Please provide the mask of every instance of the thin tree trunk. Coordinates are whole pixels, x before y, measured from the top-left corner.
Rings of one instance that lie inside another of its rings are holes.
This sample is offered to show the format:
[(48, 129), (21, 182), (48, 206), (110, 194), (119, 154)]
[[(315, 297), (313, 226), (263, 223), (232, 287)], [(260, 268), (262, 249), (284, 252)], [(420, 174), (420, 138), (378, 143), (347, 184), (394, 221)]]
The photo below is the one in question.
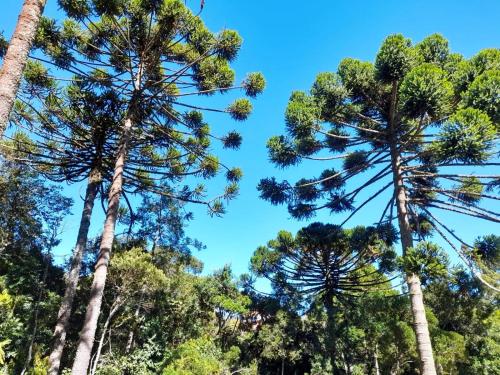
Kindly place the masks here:
[(378, 346), (379, 345), (375, 344), (374, 357), (374, 361), (375, 375), (380, 375), (380, 370), (378, 358)]
[(281, 365), (281, 375), (284, 375), (285, 364), (285, 360), (286, 359), (282, 358)]
[(68, 323), (71, 314), (72, 306), (78, 283), (84, 251), (86, 246), (92, 213), (94, 204), (102, 178), (100, 173), (97, 169), (93, 169), (90, 174), (85, 197), (78, 235), (69, 272), (67, 276), (65, 294), (59, 310), (58, 317), (53, 335), (54, 339), (53, 347), (49, 359), (49, 375), (57, 375), (59, 372), (60, 364), (65, 343)]
[[(412, 232), (407, 205), (407, 193), (404, 184), (402, 172), (400, 152), (397, 148), (396, 121), (397, 93), (397, 82), (394, 82), (392, 87), (391, 104), (389, 117), (392, 141), (390, 147), (391, 159), (391, 163), (395, 193), (395, 202), (397, 207), (398, 221), (403, 253), (403, 257), (408, 249), (413, 247), (413, 241)], [(417, 349), (420, 360), (420, 367), (421, 375), (436, 375), (436, 372), (427, 320), (426, 318), (422, 290), (419, 276), (411, 273), (406, 275), (406, 280), (409, 290), (414, 330), (416, 335)]]
[(337, 355), (335, 327), (335, 309), (333, 305), (333, 296), (327, 295), (325, 298), (324, 302), (327, 314), (327, 334), (329, 342), (329, 346), (328, 348), (329, 352), (329, 356), (332, 369), (332, 374), (337, 374), (335, 361)]
[(116, 159), (113, 180), (109, 194), (108, 201), (108, 207), (101, 241), (99, 254), (94, 274), (90, 297), (83, 326), (81, 332), (76, 354), (72, 369), (72, 375), (86, 375), (88, 369), (98, 321), (107, 274), (108, 266), (112, 247), (114, 240), (114, 235), (123, 183), (123, 173), (132, 123), (132, 119), (129, 115), (125, 120), (121, 142)]
[[(419, 276), (412, 273), (406, 274), (406, 280), (409, 290), (413, 321), (414, 330), (416, 335), (417, 347), (420, 360), (421, 375), (436, 375), (436, 373), (428, 324), (426, 317), (422, 290)], [(398, 220), (402, 245), (404, 256), (409, 248), (413, 247), (412, 233), (406, 204), (407, 200), (406, 190), (405, 190), (401, 173), (399, 156), (395, 156), (393, 164), (393, 168), (397, 171), (394, 174), (394, 182), (396, 190), (396, 201), (398, 216)]]
[(13, 35), (6, 53), (0, 73), (0, 137), (2, 137), (7, 125), (9, 117), (21, 80), (28, 56), (34, 40), (41, 16), (47, 0), (25, 0)]
[(98, 347), (96, 353), (93, 365), (91, 370), (90, 375), (94, 375), (96, 372), (102, 350), (104, 343), (105, 336), (111, 321), (111, 320), (121, 306), (121, 302), (119, 298), (112, 304), (110, 311), (102, 329), (102, 332)]
[(142, 291), (139, 299), (137, 307), (134, 313), (134, 321), (129, 333), (129, 338), (128, 336), (127, 344), (125, 350), (125, 354), (129, 354), (131, 350), (133, 345), (134, 339), (135, 330), (137, 329), (137, 323), (140, 313), (141, 304), (142, 304), (144, 296), (144, 291)]

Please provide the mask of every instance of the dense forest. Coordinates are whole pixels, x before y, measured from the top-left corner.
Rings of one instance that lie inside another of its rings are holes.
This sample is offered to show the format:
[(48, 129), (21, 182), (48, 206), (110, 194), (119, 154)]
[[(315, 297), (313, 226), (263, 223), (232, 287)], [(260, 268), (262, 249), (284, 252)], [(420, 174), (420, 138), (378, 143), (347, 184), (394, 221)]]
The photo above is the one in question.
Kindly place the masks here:
[[(25, 0), (11, 39), (0, 35), (0, 373), (5, 374), (148, 375), (319, 374), (352, 375), (500, 375), (500, 312), (498, 305), (500, 254), (500, 233), (482, 232), (481, 222), (499, 223), (500, 49), (485, 48), (469, 58), (451, 50), (445, 37), (435, 33), (415, 43), (399, 33), (387, 36), (370, 62), (345, 57), (335, 71), (318, 73), (307, 91), (291, 91), (281, 124), (272, 124), (277, 134), (267, 141), (268, 160), (277, 168), (265, 166), (254, 194), (304, 225), (299, 231), (283, 230), (255, 244), (247, 272), (238, 276), (227, 263), (216, 270), (206, 270), (197, 253), (211, 251), (188, 229), (196, 206), (206, 207), (207, 215), (224, 217), (232, 199), (239, 199), (239, 184), (244, 172), (226, 155), (237, 152), (244, 139), (237, 129), (221, 134), (215, 116), (238, 125), (248, 119), (266, 87), (265, 72), (235, 72), (234, 67), (244, 39), (230, 28), (214, 33), (203, 23), (205, 1), (157, 0), (57, 0), (62, 18), (43, 16), (47, 0)], [(56, 257), (69, 216), (78, 227), (70, 257)], [(352, 223), (372, 201), (378, 202), (377, 222)], [(453, 227), (457, 220), (470, 222), (477, 234), (472, 242)], [(100, 209), (106, 218), (97, 235), (90, 230)], [(284, 168), (304, 177), (294, 180), (279, 177)], [(76, 195), (69, 194), (68, 185), (83, 186)], [(75, 212), (76, 201), (83, 201), (82, 212)], [(314, 218), (326, 211), (328, 222)]]

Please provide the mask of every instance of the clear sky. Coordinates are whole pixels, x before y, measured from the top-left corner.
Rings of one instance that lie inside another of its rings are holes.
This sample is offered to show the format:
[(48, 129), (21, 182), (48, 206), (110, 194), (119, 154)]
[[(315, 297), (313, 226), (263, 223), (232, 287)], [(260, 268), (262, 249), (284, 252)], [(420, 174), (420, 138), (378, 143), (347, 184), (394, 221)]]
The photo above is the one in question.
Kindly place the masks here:
[[(469, 57), (486, 47), (500, 47), (500, 2), (496, 0), (381, 0), (362, 1), (332, 0), (295, 1), (290, 0), (206, 0), (202, 17), (212, 31), (226, 28), (235, 29), (243, 36), (244, 42), (238, 59), (234, 65), (238, 77), (243, 78), (247, 72), (262, 71), (268, 82), (266, 92), (254, 102), (254, 113), (246, 123), (236, 124), (223, 116), (210, 118), (213, 128), (230, 129), (237, 127), (243, 134), (244, 142), (240, 151), (224, 152), (221, 159), (229, 164), (240, 166), (244, 172), (240, 196), (229, 204), (227, 215), (222, 218), (212, 218), (206, 215), (206, 208), (192, 207), (196, 219), (187, 227), (189, 235), (202, 241), (208, 248), (196, 254), (205, 264), (205, 271), (209, 272), (229, 263), (237, 274), (247, 271), (249, 258), (257, 246), (274, 237), (279, 229), (286, 229), (294, 232), (306, 223), (292, 220), (283, 205), (275, 207), (259, 199), (256, 186), (261, 177), (275, 176), (279, 179), (289, 177), (293, 180), (315, 174), (315, 165), (306, 164), (284, 171), (275, 169), (268, 160), (265, 144), (269, 136), (282, 134), (284, 130), (283, 114), (290, 94), (293, 90), (308, 90), (318, 72), (335, 71), (340, 60), (349, 57), (373, 61), (381, 42), (388, 34), (401, 33), (417, 42), (429, 34), (439, 32), (448, 39), (452, 50)], [(59, 256), (69, 255), (76, 239), (82, 201), (77, 196), (84, 194), (84, 186), (65, 186), (65, 192), (75, 198), (74, 215), (65, 221), (62, 242), (56, 251)], [(480, 235), (499, 232), (499, 225), (446, 214), (447, 221), (468, 241)], [(0, 0), (0, 29), (10, 38), (23, 0)], [(366, 206), (351, 223), (369, 225), (379, 218), (385, 204), (379, 199)], [(93, 235), (98, 234), (103, 222), (103, 215), (97, 203), (91, 231)], [(325, 211), (312, 221), (340, 223), (342, 216), (331, 216)], [(57, 0), (48, 0), (46, 15), (58, 16)], [(198, 9), (199, 0), (187, 0), (188, 5)], [(222, 105), (230, 102), (230, 97), (215, 100)]]

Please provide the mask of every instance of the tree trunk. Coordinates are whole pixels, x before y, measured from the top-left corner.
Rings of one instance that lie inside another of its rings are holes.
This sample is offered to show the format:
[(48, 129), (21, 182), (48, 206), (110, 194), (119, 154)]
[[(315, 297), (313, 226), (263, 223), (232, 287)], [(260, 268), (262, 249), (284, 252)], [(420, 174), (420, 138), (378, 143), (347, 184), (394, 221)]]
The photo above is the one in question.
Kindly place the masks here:
[[(389, 122), (391, 134), (391, 142), (390, 147), (392, 172), (393, 176), (395, 202), (397, 209), (399, 227), (402, 246), (403, 256), (406, 255), (407, 249), (413, 247), (413, 241), (412, 232), (407, 205), (407, 194), (403, 179), (400, 152), (398, 149), (398, 143), (396, 127), (397, 90), (398, 86), (397, 82), (393, 82), (392, 88), (389, 118)], [(436, 372), (427, 320), (426, 318), (422, 290), (419, 276), (415, 274), (406, 274), (406, 280), (409, 290), (414, 330), (416, 335), (417, 349), (420, 360), (420, 367), (421, 375), (436, 375)]]
[(104, 343), (104, 339), (107, 331), (110, 324), (111, 320), (121, 306), (121, 302), (119, 298), (117, 298), (111, 307), (110, 311), (102, 329), (102, 333), (96, 353), (94, 362), (91, 370), (90, 375), (94, 375), (96, 372), (102, 350)]
[(139, 299), (138, 304), (134, 313), (134, 321), (130, 330), (125, 350), (125, 354), (129, 354), (133, 346), (134, 340), (135, 331), (137, 328), (137, 322), (139, 318), (141, 305), (143, 301), (144, 297), (144, 291), (142, 291)]
[(108, 207), (101, 241), (99, 254), (94, 274), (90, 297), (83, 326), (81, 332), (76, 354), (72, 369), (72, 375), (86, 375), (88, 369), (97, 326), (98, 319), (100, 312), (110, 256), (112, 247), (114, 240), (114, 235), (123, 183), (123, 174), (132, 123), (130, 116), (125, 119), (120, 147), (118, 151), (112, 183), (108, 198)]
[(83, 256), (86, 246), (92, 213), (94, 204), (102, 178), (100, 172), (95, 169), (91, 171), (88, 182), (76, 245), (74, 251), (69, 273), (67, 277), (65, 293), (59, 310), (58, 317), (53, 337), (54, 341), (52, 351), (49, 358), (49, 375), (56, 375), (59, 373), (60, 363), (65, 343), (68, 323), (71, 314), (72, 306), (78, 283)]
[(20, 83), (30, 50), (32, 46), (43, 10), (47, 0), (25, 0), (13, 35), (9, 44), (0, 73), (0, 139), (2, 136), (7, 126), (9, 117)]
[[(406, 275), (406, 280), (409, 290), (413, 321), (414, 330), (416, 335), (417, 349), (419, 354), (420, 362), (421, 375), (436, 375), (436, 373), (429, 330), (425, 312), (422, 289), (419, 276), (411, 273)], [(406, 191), (403, 182), (401, 171), (399, 154), (393, 158), (393, 165), (395, 192), (399, 226), (403, 252), (403, 257), (406, 253), (407, 249), (413, 247), (413, 241), (411, 228), (406, 204), (407, 200)]]
[(380, 370), (378, 358), (378, 346), (379, 345), (375, 344), (374, 357), (374, 363), (375, 375), (380, 375)]
[(332, 374), (336, 374), (337, 372), (335, 361), (337, 355), (336, 351), (335, 316), (335, 309), (333, 303), (333, 296), (327, 295), (325, 298), (324, 302), (327, 314), (327, 334), (329, 342), (329, 354), (330, 362), (332, 369)]

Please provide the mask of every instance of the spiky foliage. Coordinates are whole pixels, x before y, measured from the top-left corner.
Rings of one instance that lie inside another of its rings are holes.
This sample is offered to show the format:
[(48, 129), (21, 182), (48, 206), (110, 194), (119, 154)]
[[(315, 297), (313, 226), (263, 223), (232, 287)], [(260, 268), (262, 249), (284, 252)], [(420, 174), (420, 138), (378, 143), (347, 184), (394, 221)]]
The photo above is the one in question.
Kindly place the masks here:
[[(200, 107), (196, 98), (241, 89), (247, 96), (254, 97), (264, 90), (265, 82), (261, 73), (251, 73), (239, 84), (235, 84), (235, 74), (229, 63), (236, 58), (242, 40), (235, 31), (225, 30), (215, 35), (180, 0), (144, 1), (121, 0), (110, 2), (91, 0), (80, 1), (60, 0), (59, 4), (69, 17), (61, 23), (46, 18), (42, 20), (35, 45), (42, 53), (35, 56), (25, 76), (25, 85), (14, 118), (16, 124), (31, 131), (44, 152), (33, 162), (47, 166), (47, 175), (56, 179), (80, 180), (86, 177), (90, 165), (97, 158), (104, 160), (102, 170), (104, 179), (109, 181), (112, 175), (112, 161), (117, 148), (121, 128), (126, 117), (132, 118), (133, 122), (125, 171), (125, 193), (152, 192), (173, 198), (207, 205), (211, 213), (224, 213), (224, 201), (237, 195), (237, 181), (242, 175), (237, 169), (227, 166), (211, 153), (212, 141), (219, 141), (227, 148), (238, 148), (242, 137), (234, 130), (225, 135), (214, 134), (203, 115), (206, 111), (226, 113), (237, 120), (245, 120), (251, 112), (251, 103), (246, 99), (238, 99), (225, 109)], [(175, 188), (170, 188), (189, 176), (206, 180), (214, 177), (223, 171), (228, 177), (228, 186), (218, 195), (209, 198), (205, 185), (193, 183)], [(69, 71), (71, 83), (62, 85), (68, 78)]]
[[(350, 230), (346, 230), (332, 224), (313, 223), (299, 231), (296, 236), (286, 231), (280, 231), (275, 239), (269, 241), (267, 245), (259, 247), (255, 252), (251, 260), (251, 268), (258, 276), (262, 276), (271, 280), (276, 290), (284, 290), (299, 294), (312, 300), (317, 296), (330, 301), (334, 298), (345, 302), (351, 297), (367, 291), (369, 287), (386, 283), (387, 280), (381, 277), (382, 272), (393, 270), (395, 254), (391, 246), (396, 239), (395, 229), (388, 225), (384, 225), (379, 228), (371, 227), (357, 227)], [(378, 269), (371, 268), (377, 262)]]
[[(291, 95), (285, 115), (286, 135), (271, 138), (268, 143), (271, 162), (282, 168), (296, 165), (305, 160), (315, 160), (326, 165), (320, 175), (301, 179), (295, 183), (272, 178), (262, 179), (258, 187), (262, 198), (274, 204), (287, 204), (292, 216), (299, 219), (310, 218), (319, 210), (326, 209), (333, 213), (352, 211), (343, 224), (374, 199), (387, 199), (379, 223), (390, 222), (395, 218), (396, 194), (399, 185), (407, 197), (406, 206), (414, 237), (419, 240), (429, 236), (434, 230), (451, 244), (458, 253), (465, 254), (454, 242), (466, 244), (439, 216), (439, 212), (451, 212), (496, 222), (500, 221), (499, 213), (491, 209), (490, 203), (481, 204), (482, 200), (499, 200), (498, 196), (487, 192), (486, 186), (492, 191), (500, 176), (491, 172), (491, 166), (499, 166), (497, 146), (500, 108), (498, 100), (500, 93), (500, 51), (496, 49), (484, 50), (468, 60), (457, 54), (450, 53), (447, 40), (439, 35), (432, 35), (415, 45), (401, 35), (391, 35), (384, 41), (373, 64), (349, 58), (341, 62), (336, 73), (320, 73), (309, 92), (295, 92)], [(360, 175), (364, 176), (357, 187), (350, 181)]]
[[(312, 306), (317, 301), (321, 301), (327, 313), (327, 345), (332, 368), (336, 370), (338, 357), (335, 316), (340, 306), (352, 303), (352, 299), (370, 291), (379, 290), (389, 286), (388, 280), (381, 274), (385, 271), (391, 271), (395, 254), (390, 246), (395, 239), (395, 231), (389, 224), (377, 230), (373, 227), (357, 227), (351, 230), (344, 230), (337, 226), (329, 224), (314, 223), (298, 231), (297, 236), (285, 231), (279, 232), (276, 239), (269, 241), (267, 245), (258, 248), (251, 259), (251, 268), (257, 275), (266, 277), (270, 280), (277, 294), (293, 300), (297, 298), (299, 303), (304, 299)], [(379, 268), (374, 267), (376, 261)]]

